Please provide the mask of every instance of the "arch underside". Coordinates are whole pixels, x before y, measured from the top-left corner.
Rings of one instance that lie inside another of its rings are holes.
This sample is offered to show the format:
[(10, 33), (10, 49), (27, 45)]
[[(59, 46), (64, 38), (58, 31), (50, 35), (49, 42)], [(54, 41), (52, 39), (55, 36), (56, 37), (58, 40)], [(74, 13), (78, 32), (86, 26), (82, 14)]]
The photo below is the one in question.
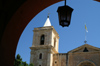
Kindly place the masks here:
[(4, 0), (6, 1), (1, 0), (0, 3), (0, 5), (2, 5), (0, 8), (1, 8), (0, 13), (0, 17), (2, 16), (2, 18), (0, 18), (0, 52), (1, 52), (0, 57), (2, 59), (1, 64), (3, 66), (13, 66), (14, 62), (15, 54), (18, 41), (24, 29), (30, 21), (33, 18), (41, 11), (47, 7), (62, 0), (42, 0), (44, 1), (40, 0)]

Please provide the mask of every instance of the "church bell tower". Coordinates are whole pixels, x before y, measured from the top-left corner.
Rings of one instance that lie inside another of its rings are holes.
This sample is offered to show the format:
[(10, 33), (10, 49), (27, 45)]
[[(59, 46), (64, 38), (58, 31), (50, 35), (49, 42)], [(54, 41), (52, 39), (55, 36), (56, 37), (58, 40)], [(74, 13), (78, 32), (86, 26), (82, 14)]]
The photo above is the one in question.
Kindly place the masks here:
[(59, 36), (57, 32), (56, 31), (53, 26), (52, 27), (49, 19), (49, 16), (48, 16), (46, 21), (43, 27), (34, 28), (33, 33), (34, 31), (33, 42), (31, 48), (30, 46), (31, 52), (30, 63), (33, 63), (34, 65), (35, 66), (52, 66), (53, 60), (53, 54), (58, 53), (58, 48)]

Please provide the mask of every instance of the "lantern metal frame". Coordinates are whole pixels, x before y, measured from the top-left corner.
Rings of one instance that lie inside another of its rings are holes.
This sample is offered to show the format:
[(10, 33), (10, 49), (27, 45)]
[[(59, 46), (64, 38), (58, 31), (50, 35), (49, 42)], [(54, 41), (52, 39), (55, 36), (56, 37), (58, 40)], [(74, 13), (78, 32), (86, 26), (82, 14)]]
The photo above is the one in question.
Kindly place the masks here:
[(67, 26), (67, 28), (70, 24), (71, 19), (71, 15), (73, 10), (72, 8), (66, 5), (66, 0), (65, 1), (65, 5), (63, 6), (58, 7), (58, 10), (57, 10), (59, 18), (59, 24), (63, 27)]

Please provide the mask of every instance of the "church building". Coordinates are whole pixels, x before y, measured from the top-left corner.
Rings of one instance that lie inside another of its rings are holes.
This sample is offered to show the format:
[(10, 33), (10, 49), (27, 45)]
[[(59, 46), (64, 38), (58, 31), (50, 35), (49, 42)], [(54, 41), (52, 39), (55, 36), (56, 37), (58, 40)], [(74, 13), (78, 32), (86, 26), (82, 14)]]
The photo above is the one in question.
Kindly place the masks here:
[(34, 28), (33, 33), (34, 31), (33, 42), (31, 48), (30, 46), (31, 52), (30, 63), (33, 63), (34, 65), (35, 66), (100, 66), (100, 48), (95, 47), (88, 44), (85, 44), (81, 46), (66, 53), (60, 53), (58, 52), (59, 40), (59, 36), (57, 32), (56, 31), (53, 26), (52, 27), (49, 19), (49, 16), (48, 16), (46, 21), (43, 27)]

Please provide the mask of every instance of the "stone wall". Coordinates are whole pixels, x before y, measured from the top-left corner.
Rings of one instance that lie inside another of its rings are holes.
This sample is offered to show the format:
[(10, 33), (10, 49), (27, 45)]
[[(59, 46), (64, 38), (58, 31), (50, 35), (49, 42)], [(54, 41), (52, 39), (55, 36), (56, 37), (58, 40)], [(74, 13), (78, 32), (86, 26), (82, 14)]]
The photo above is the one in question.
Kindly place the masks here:
[(97, 52), (93, 51), (95, 52), (83, 52), (69, 53), (68, 55), (68, 59), (69, 57), (68, 62), (68, 66), (79, 66), (77, 65), (84, 61), (90, 61), (90, 62), (95, 64), (93, 65), (99, 66), (100, 64), (100, 51), (95, 51)]
[(67, 59), (68, 55), (67, 53), (59, 53), (57, 54), (53, 54), (53, 65), (51, 66), (67, 66), (67, 61), (68, 57)]
[[(40, 49), (42, 50), (38, 49), (34, 49), (36, 50), (32, 50), (31, 53), (30, 63), (33, 63), (34, 65), (35, 66), (39, 66), (40, 65), (44, 66), (48, 66), (48, 63), (50, 63), (50, 60), (51, 56), (50, 58), (51, 53), (50, 52), (49, 53), (50, 49)], [(39, 59), (39, 54), (42, 53), (42, 59)]]

